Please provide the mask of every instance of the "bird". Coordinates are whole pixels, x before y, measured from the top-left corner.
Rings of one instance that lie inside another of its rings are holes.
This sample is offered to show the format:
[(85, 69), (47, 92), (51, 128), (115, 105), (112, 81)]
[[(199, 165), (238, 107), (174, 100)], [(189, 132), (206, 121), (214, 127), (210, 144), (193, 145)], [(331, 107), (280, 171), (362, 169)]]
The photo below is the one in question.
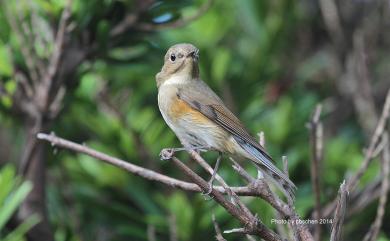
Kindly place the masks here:
[[(242, 123), (225, 105), (221, 99), (200, 77), (199, 66), (199, 49), (189, 43), (180, 43), (172, 46), (168, 49), (164, 57), (164, 63), (160, 71), (156, 75), (156, 82), (158, 90), (158, 106), (163, 118), (166, 123), (179, 139), (183, 147), (172, 150), (176, 151), (180, 150), (217, 151), (219, 154), (211, 180), (210, 187), (212, 191), (212, 182), (218, 167), (221, 155), (226, 154), (250, 160), (266, 178), (272, 180), (281, 191), (289, 198), (294, 198), (296, 187), (286, 174), (278, 169), (274, 164), (271, 157), (260, 144), (249, 133)], [(166, 156), (162, 159), (169, 159), (171, 156)]]

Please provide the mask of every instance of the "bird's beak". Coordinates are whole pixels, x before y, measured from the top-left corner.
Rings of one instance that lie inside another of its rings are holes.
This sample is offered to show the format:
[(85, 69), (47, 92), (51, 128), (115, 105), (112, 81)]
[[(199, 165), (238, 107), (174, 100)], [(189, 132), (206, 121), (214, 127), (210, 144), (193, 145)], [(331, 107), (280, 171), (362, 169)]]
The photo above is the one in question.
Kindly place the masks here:
[(197, 49), (193, 51), (188, 54), (187, 57), (192, 57), (193, 60), (197, 61), (199, 58), (199, 50)]

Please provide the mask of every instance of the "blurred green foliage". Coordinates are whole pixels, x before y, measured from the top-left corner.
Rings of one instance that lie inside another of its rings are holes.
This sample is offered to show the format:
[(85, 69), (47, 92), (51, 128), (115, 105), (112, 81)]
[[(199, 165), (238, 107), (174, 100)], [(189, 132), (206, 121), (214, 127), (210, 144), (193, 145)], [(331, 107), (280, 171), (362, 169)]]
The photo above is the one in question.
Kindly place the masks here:
[[(330, 65), (331, 60), (326, 50), (310, 49), (299, 36), (312, 33), (310, 29), (320, 29), (320, 41), (329, 41), (318, 18), (319, 10), (314, 10), (311, 1), (277, 0), (273, 1), (241, 0), (228, 1), (216, 0), (211, 8), (199, 19), (182, 28), (146, 33), (130, 32), (117, 41), (124, 43), (112, 49), (108, 41), (109, 32), (116, 17), (105, 15), (115, 7), (131, 11), (134, 1), (95, 0), (74, 1), (72, 13), (76, 34), (81, 34), (86, 27), (92, 25), (96, 30), (101, 53), (96, 59), (85, 61), (79, 66), (77, 74), (78, 83), (68, 87), (61, 114), (51, 128), (57, 135), (89, 146), (103, 152), (158, 171), (176, 178), (184, 178), (170, 163), (159, 161), (158, 154), (161, 148), (179, 146), (179, 142), (163, 121), (157, 107), (157, 92), (154, 76), (160, 70), (166, 49), (175, 43), (190, 42), (200, 49), (201, 76), (226, 102), (243, 121), (254, 136), (260, 131), (265, 131), (266, 146), (281, 168), (281, 155), (288, 155), (291, 179), (298, 185), (296, 208), (301, 217), (308, 217), (313, 209), (313, 194), (310, 181), (310, 154), (308, 129), (304, 127), (316, 104), (336, 95), (335, 84), (324, 72)], [(214, 212), (221, 227), (225, 229), (238, 227), (238, 223), (212, 201), (200, 195), (176, 190), (137, 177), (84, 155), (49, 148), (47, 201), (50, 220), (54, 228), (56, 241), (99, 240), (147, 240), (148, 227), (155, 226), (158, 240), (169, 240), (169, 220), (176, 220), (178, 240), (213, 240), (214, 232), (210, 214)], [(353, 115), (326, 129), (325, 160), (322, 169), (324, 202), (335, 196), (346, 171), (356, 169), (362, 159), (363, 135)], [(24, 135), (19, 117), (11, 114), (12, 97), (16, 84), (13, 74), (14, 61), (24, 68), (19, 50), (20, 45), (6, 23), (4, 11), (0, 11), (0, 77), (5, 88), (0, 100), (0, 131), (11, 139), (10, 161), (19, 159), (20, 148)], [(9, 166), (4, 166), (0, 175), (0, 230), (31, 187), (15, 178), (15, 171)], [(178, 18), (194, 14), (203, 1), (164, 0), (156, 3), (148, 12), (151, 21), (173, 21)], [(65, 4), (63, 0), (21, 2), (20, 10), (30, 12), (32, 7), (38, 15), (36, 20), (42, 31), (49, 29), (46, 19), (58, 19)], [(275, 217), (275, 211), (263, 201), (251, 198), (243, 198), (252, 210), (257, 213), (266, 225), (273, 227), (270, 220)], [(232, 185), (243, 184), (226, 159), (219, 173)], [(21, 226), (5, 236), (5, 240), (21, 240), (20, 235), (38, 220), (34, 216)], [(367, 221), (375, 216), (375, 208), (365, 211), (365, 220), (359, 218), (349, 221), (348, 226), (367, 227)], [(35, 42), (39, 55), (48, 56), (54, 46)], [(333, 107), (325, 103), (324, 120), (333, 119)], [(365, 180), (369, 180), (378, 172), (375, 166), (369, 170)], [(207, 158), (212, 164), (216, 155), (208, 153)], [(228, 240), (240, 240), (240, 236), (228, 235)], [(47, 44), (53, 37), (53, 33), (47, 33)], [(193, 166), (198, 172), (207, 177), (200, 168)], [(250, 172), (255, 173), (254, 167), (246, 165)], [(389, 240), (383, 235), (380, 240)], [(186, 154), (182, 158), (187, 162)]]
[(23, 182), (20, 178), (16, 176), (15, 169), (12, 165), (7, 165), (0, 169), (0, 235), (0, 240), (5, 241), (23, 241), (25, 233), (32, 227), (39, 222), (39, 217), (35, 215), (30, 216), (30, 217), (17, 227), (11, 230), (6, 228), (6, 224), (10, 221), (12, 216), (27, 195), (28, 195), (32, 188), (31, 184), (25, 181)]

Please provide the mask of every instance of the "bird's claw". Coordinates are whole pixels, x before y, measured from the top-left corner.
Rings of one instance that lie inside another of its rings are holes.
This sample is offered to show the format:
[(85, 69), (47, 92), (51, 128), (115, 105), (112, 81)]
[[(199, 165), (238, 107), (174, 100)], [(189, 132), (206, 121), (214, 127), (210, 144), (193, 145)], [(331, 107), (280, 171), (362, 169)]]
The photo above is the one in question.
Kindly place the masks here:
[(208, 184), (208, 191), (204, 192), (202, 192), (202, 195), (205, 196), (206, 201), (207, 200), (211, 200), (212, 198), (211, 194), (213, 190), (213, 183), (209, 181)]
[(213, 189), (213, 180), (210, 180), (208, 183), (208, 187), (209, 185), (208, 190), (205, 194), (206, 195), (210, 195), (212, 193)]
[(160, 155), (160, 160), (168, 160), (172, 158), (175, 153), (175, 150), (172, 148), (166, 148), (162, 149), (159, 155)]

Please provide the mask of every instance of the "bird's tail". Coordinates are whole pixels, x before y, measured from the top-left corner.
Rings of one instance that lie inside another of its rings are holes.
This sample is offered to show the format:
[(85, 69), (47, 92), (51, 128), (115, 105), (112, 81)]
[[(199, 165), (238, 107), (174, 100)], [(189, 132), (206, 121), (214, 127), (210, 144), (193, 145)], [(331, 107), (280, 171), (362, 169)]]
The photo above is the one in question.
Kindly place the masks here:
[(264, 174), (266, 178), (271, 179), (276, 185), (285, 195), (293, 200), (295, 199), (295, 190), (297, 189), (293, 182), (289, 179), (287, 175), (278, 169), (273, 163), (272, 159), (265, 151), (258, 148), (250, 144), (239, 138), (235, 138), (239, 145), (249, 154), (248, 156), (259, 170)]

